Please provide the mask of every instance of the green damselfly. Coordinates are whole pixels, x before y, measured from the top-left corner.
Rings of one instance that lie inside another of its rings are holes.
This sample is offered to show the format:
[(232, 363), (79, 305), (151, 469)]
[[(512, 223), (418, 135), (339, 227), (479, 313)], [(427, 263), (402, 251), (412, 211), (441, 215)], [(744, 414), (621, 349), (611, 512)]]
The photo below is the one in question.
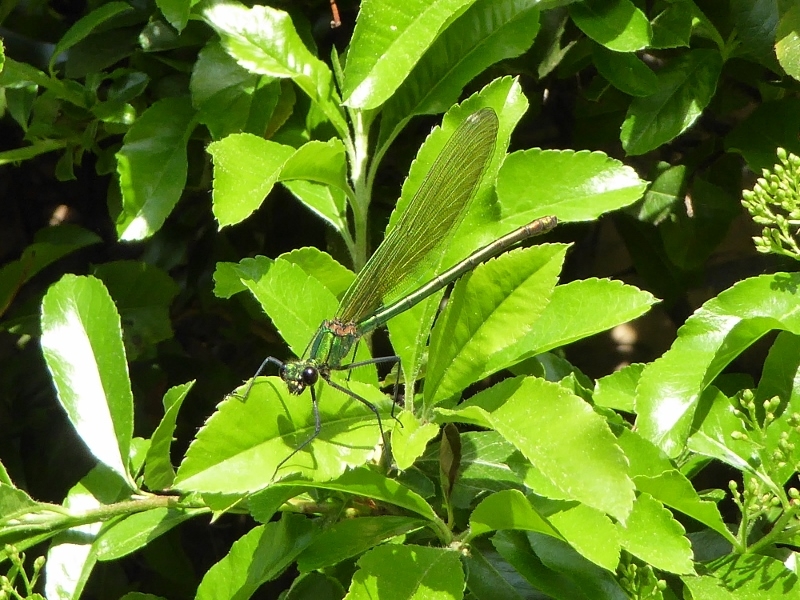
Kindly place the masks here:
[[(325, 320), (320, 326), (300, 359), (284, 362), (271, 356), (264, 360), (245, 391), (246, 398), (256, 378), (268, 364), (276, 365), (291, 394), (297, 395), (310, 388), (315, 432), (276, 466), (276, 472), (293, 456), (312, 442), (320, 434), (321, 424), (315, 386), (320, 378), (334, 388), (366, 405), (375, 415), (383, 440), (384, 430), (379, 411), (375, 405), (331, 379), (331, 372), (351, 369), (369, 364), (400, 363), (397, 356), (380, 357), (365, 361), (344, 363), (362, 337), (451, 283), (481, 263), (529, 237), (547, 232), (557, 225), (557, 217), (550, 216), (537, 219), (488, 244), (410, 293), (390, 302), (385, 301), (414, 282), (420, 271), (447, 243), (467, 211), (493, 154), (500, 122), (494, 110), (486, 107), (468, 116), (447, 141), (406, 209), (346, 292), (333, 319)], [(394, 388), (394, 402), (398, 400), (398, 383)]]

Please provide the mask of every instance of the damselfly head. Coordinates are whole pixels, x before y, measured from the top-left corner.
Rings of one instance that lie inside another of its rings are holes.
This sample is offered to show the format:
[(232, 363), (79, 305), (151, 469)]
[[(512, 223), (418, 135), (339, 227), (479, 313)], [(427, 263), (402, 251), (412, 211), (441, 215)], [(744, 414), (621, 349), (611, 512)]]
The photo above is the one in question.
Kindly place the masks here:
[(319, 380), (319, 372), (318, 368), (305, 362), (298, 361), (284, 364), (281, 368), (279, 374), (281, 378), (285, 382), (290, 393), (294, 395), (298, 395), (302, 393), (307, 386), (313, 385)]

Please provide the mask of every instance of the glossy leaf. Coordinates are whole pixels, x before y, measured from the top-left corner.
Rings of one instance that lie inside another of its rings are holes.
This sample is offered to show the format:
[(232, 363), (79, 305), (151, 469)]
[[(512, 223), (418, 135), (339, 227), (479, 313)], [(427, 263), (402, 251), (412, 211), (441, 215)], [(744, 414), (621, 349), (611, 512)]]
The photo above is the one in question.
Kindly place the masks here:
[(505, 490), (490, 495), (477, 506), (470, 516), (470, 531), (473, 536), (477, 536), (493, 531), (513, 529), (539, 532), (559, 539), (563, 539), (559, 532), (540, 514), (536, 510), (520, 491), (514, 490)]
[(621, 91), (634, 96), (647, 96), (655, 92), (658, 81), (656, 76), (650, 68), (633, 53), (624, 53), (611, 51), (601, 45), (596, 45), (592, 53), (593, 61), (600, 74), (614, 86)]
[[(564, 542), (541, 534), (527, 533), (526, 537), (531, 547), (541, 562), (550, 572), (545, 575), (545, 580), (553, 578), (552, 572), (559, 573), (576, 586), (586, 597), (596, 600), (609, 598), (621, 600), (626, 597), (619, 586), (614, 575), (590, 562)], [(555, 598), (580, 598), (584, 596), (575, 593), (566, 596), (556, 593)]]
[(277, 181), (284, 164), (294, 152), (292, 148), (249, 134), (235, 134), (213, 143), (207, 149), (214, 161), (214, 175), (212, 209), (219, 223), (220, 228), (241, 222), (256, 210)]
[[(581, 152), (532, 149), (513, 153), (506, 158), (498, 175), (496, 189), (502, 212), (514, 214), (517, 218), (531, 220), (550, 214), (556, 215), (562, 222), (592, 220), (604, 213), (630, 205), (640, 198), (646, 186), (633, 169), (599, 152)], [(530, 206), (530, 197), (535, 197), (538, 201), (534, 207)], [(550, 177), (551, 173), (559, 173), (559, 177)]]
[[(291, 253), (288, 258), (278, 258), (263, 275), (246, 276), (242, 281), (256, 298), (266, 313), (272, 320), (296, 356), (302, 357), (313, 337), (324, 320), (333, 318), (338, 304), (337, 300), (321, 281), (290, 259)], [(366, 365), (345, 374), (336, 376), (377, 385), (377, 375), (374, 366)], [(368, 344), (358, 344), (353, 358), (354, 362), (370, 360)], [(292, 302), (286, 302), (286, 298), (293, 298)]]
[(635, 392), (644, 364), (632, 364), (604, 377), (597, 379), (593, 396), (593, 401), (599, 406), (603, 406), (631, 413), (635, 412)]
[(796, 333), (800, 332), (800, 319), (797, 314), (795, 288), (798, 284), (798, 276), (778, 273), (774, 275), (766, 275), (741, 281), (705, 304), (688, 319), (678, 332), (678, 338), (664, 355), (645, 368), (637, 390), (637, 426), (639, 433), (660, 447), (670, 456), (675, 457), (684, 450), (701, 394), (731, 360), (771, 329), (783, 329)]
[(688, 47), (692, 28), (692, 16), (691, 11), (687, 10), (685, 3), (680, 2), (667, 5), (656, 17), (652, 22), (653, 33), (650, 47), (656, 49)]
[(249, 598), (262, 584), (279, 576), (313, 540), (317, 533), (317, 528), (312, 521), (301, 515), (284, 514), (279, 521), (255, 527), (234, 543), (226, 556), (207, 571), (197, 590), (196, 600), (219, 600), (223, 598)]
[(628, 155), (639, 155), (650, 151), (670, 141), (685, 131), (695, 122), (714, 96), (723, 61), (719, 53), (713, 50), (692, 50), (670, 63), (657, 73), (658, 87), (656, 92), (648, 96), (634, 99), (630, 106), (622, 127), (620, 138)]
[(389, 544), (372, 549), (363, 555), (357, 562), (357, 569), (353, 576), (347, 599), (352, 600), (367, 600), (385, 596), (384, 590), (391, 590), (390, 598), (413, 600), (448, 600), (462, 596), (465, 583), (464, 572), (457, 552), (450, 549), (427, 547), (412, 545), (397, 545)]
[(347, 218), (347, 209), (346, 194), (340, 189), (319, 184), (312, 181), (292, 180), (283, 182), (284, 186), (301, 202), (313, 212), (328, 223), (349, 242), (349, 236)]
[(63, 35), (52, 51), (48, 67), (52, 74), (57, 57), (90, 35), (92, 31), (117, 15), (132, 10), (132, 6), (126, 2), (118, 1), (113, 1), (106, 4), (102, 5), (76, 21)]
[[(775, 34), (775, 51), (781, 66), (788, 74), (796, 79), (800, 79), (800, 32), (800, 6), (796, 5), (792, 5), (786, 12), (781, 15)], [(772, 38), (767, 38), (768, 42)]]
[[(713, 561), (703, 568), (704, 575), (700, 577), (682, 577), (681, 579), (696, 597), (712, 600), (744, 599), (773, 600), (781, 600), (795, 594), (800, 586), (797, 574), (788, 568), (778, 560), (769, 556), (754, 554), (737, 555), (733, 554)], [(754, 577), (753, 573), (758, 573), (759, 577)]]
[(739, 439), (735, 432), (740, 432), (744, 426), (736, 412), (732, 400), (713, 386), (709, 386), (701, 396), (698, 403), (704, 410), (694, 424), (692, 433), (688, 440), (687, 445), (692, 452), (717, 459), (732, 466), (738, 470), (755, 474), (761, 460), (759, 456), (759, 444), (748, 438)]
[(465, 11), (476, 0), (413, 0), (409, 2), (399, 3), (386, 0), (366, 0), (362, 5), (350, 45), (348, 54), (343, 87), (344, 104), (352, 108), (371, 109), (379, 107), (394, 93), (442, 30)]
[[(373, 453), (380, 435), (374, 413), (361, 403), (323, 383), (317, 389), (322, 426), (320, 435), (305, 449), (295, 454), (275, 473), (276, 467), (315, 431), (310, 394), (291, 396), (280, 378), (259, 379), (246, 399), (242, 401), (245, 385), (238, 388), (234, 394), (222, 402), (197, 435), (178, 470), (173, 487), (185, 491), (224, 493), (244, 493), (253, 492), (293, 473), (300, 473), (315, 481), (325, 481), (340, 476), (346, 468), (364, 464)], [(388, 399), (372, 387), (351, 380), (349, 387), (355, 393), (380, 407), (384, 422), (388, 425)]]
[(220, 298), (229, 298), (236, 294), (248, 290), (242, 279), (249, 279), (257, 280), (267, 272), (274, 261), (267, 257), (260, 255), (252, 258), (246, 257), (237, 263), (227, 262), (218, 262), (213, 275), (214, 281), (214, 294)]
[(462, 558), (466, 567), (467, 581), (467, 589), (477, 600), (522, 600), (533, 596), (535, 592), (531, 586), (527, 585), (523, 588), (523, 584), (527, 584), (512, 567), (499, 556), (488, 543), (471, 543), (470, 552)]
[(42, 301), (42, 350), (56, 388), (59, 400), (76, 431), (95, 457), (125, 481), (131, 488), (136, 489), (127, 469), (133, 426), (133, 401), (123, 343), (119, 316), (112, 300), (102, 283), (95, 278), (66, 275), (50, 288)]
[(588, 0), (570, 5), (570, 16), (575, 23), (588, 37), (610, 49), (617, 52), (632, 52), (643, 49), (649, 44), (652, 33), (650, 25), (646, 15), (629, 0)]
[(398, 417), (403, 426), (394, 428), (392, 439), (392, 454), (399, 470), (405, 470), (411, 467), (414, 463), (424, 452), (429, 441), (439, 433), (439, 426), (433, 423), (424, 423), (415, 417), (411, 411), (403, 410)]
[(520, 55), (530, 47), (539, 29), (539, 0), (479, 0), (470, 7), (441, 34), (414, 67), (406, 79), (388, 100), (382, 110), (381, 125), (381, 140), (394, 138), (411, 117), (418, 114), (435, 114), (444, 112), (457, 101), (464, 86), (491, 65), (502, 60)]
[(307, 49), (294, 27), (288, 13), (271, 7), (258, 5), (249, 8), (233, 1), (209, 4), (202, 12), (203, 19), (219, 34), (222, 43), (228, 53), (235, 58), (240, 65), (251, 72), (278, 78), (291, 78), (321, 110), (343, 137), (347, 135), (348, 128), (339, 105), (339, 99), (333, 85), (332, 75), (328, 67)]
[(617, 281), (598, 279), (585, 279), (555, 287), (549, 302), (527, 334), (515, 344), (501, 350), (490, 357), (484, 375), (517, 363), (527, 358), (570, 343), (635, 319), (645, 313), (657, 301), (651, 294)]
[(478, 379), (494, 355), (519, 341), (530, 331), (549, 300), (561, 269), (565, 248), (559, 245), (546, 245), (510, 251), (479, 266), (457, 283), (445, 310), (438, 320), (431, 337), (430, 355), (424, 389), (426, 405), (436, 404), (450, 397)]
[(736, 540), (724, 522), (719, 510), (714, 502), (702, 500), (690, 481), (677, 470), (672, 470), (653, 477), (643, 476), (633, 476), (638, 490), (645, 492), (663, 504), (693, 518), (718, 533), (732, 544), (736, 544)]
[(191, 8), (194, 3), (192, 0), (156, 0), (156, 4), (170, 24), (174, 28), (180, 33), (186, 26), (188, 22)]
[(388, 539), (408, 533), (425, 525), (425, 521), (414, 518), (387, 515), (379, 517), (366, 517), (342, 520), (324, 531), (297, 557), (298, 569), (302, 572), (312, 571), (338, 564), (351, 557), (358, 555)]
[(98, 560), (103, 561), (115, 560), (136, 551), (181, 523), (197, 515), (207, 511), (202, 509), (184, 510), (159, 508), (132, 514), (104, 530), (95, 543), (95, 549)]
[(340, 299), (355, 277), (354, 273), (340, 264), (328, 254), (313, 247), (297, 248), (280, 256), (280, 258), (299, 267), (306, 273), (312, 276), (324, 285), (334, 296)]
[(689, 540), (684, 536), (685, 530), (660, 503), (648, 494), (642, 493), (638, 497), (626, 523), (617, 525), (623, 547), (629, 552), (656, 568), (672, 573), (689, 574), (694, 572), (692, 561), (693, 555)]
[(558, 385), (532, 378), (517, 378), (508, 380), (478, 394), (454, 410), (437, 409), (440, 421), (459, 421), (493, 429), (517, 447), (528, 460), (568, 498), (579, 501), (624, 521), (633, 504), (633, 484), (629, 477), (627, 462), (605, 420), (598, 415), (582, 400)]
[(151, 443), (146, 456), (144, 479), (148, 488), (152, 490), (162, 490), (171, 486), (174, 480), (175, 474), (170, 455), (170, 449), (176, 425), (177, 416), (182, 404), (195, 382), (191, 381), (185, 384), (173, 387), (164, 395), (163, 402), (165, 413), (151, 438)]
[(730, 7), (730, 17), (733, 25), (736, 29), (737, 37), (736, 55), (752, 57), (765, 61), (774, 60), (776, 33), (778, 27), (779, 11), (778, 4), (769, 0), (731, 0)]
[(276, 485), (300, 488), (310, 488), (336, 491), (372, 499), (394, 505), (417, 514), (428, 520), (438, 523), (444, 527), (433, 509), (421, 496), (397, 481), (389, 478), (368, 467), (361, 466), (347, 471), (336, 479), (329, 481), (290, 480)]
[(280, 86), (269, 77), (251, 73), (239, 65), (222, 47), (218, 42), (211, 42), (200, 51), (192, 72), (190, 83), (193, 104), (198, 111), (198, 121), (207, 126), (214, 140), (218, 140), (228, 135), (241, 132), (264, 135), (266, 127), (265, 119), (269, 118), (280, 96)]
[(131, 241), (147, 238), (160, 228), (177, 203), (185, 186), (188, 166), (186, 144), (193, 127), (195, 114), (187, 98), (167, 98), (154, 103), (138, 118), (125, 135), (123, 146), (117, 154), (117, 169), (122, 197), (122, 211), (117, 220), (116, 227), (120, 240)]
[[(782, 442), (783, 436), (791, 437), (793, 429), (791, 415), (800, 414), (800, 354), (800, 337), (782, 331), (776, 339), (765, 361), (755, 400), (757, 404), (763, 406), (763, 402), (777, 396), (782, 400), (776, 413), (778, 417), (767, 425), (767, 438), (765, 444), (765, 451), (771, 454), (783, 446), (785, 451), (787, 450)], [(800, 462), (800, 448), (796, 443), (793, 448), (789, 448), (789, 458), (783, 465), (779, 463), (772, 465), (773, 476), (777, 483), (782, 484), (794, 475), (796, 465)]]

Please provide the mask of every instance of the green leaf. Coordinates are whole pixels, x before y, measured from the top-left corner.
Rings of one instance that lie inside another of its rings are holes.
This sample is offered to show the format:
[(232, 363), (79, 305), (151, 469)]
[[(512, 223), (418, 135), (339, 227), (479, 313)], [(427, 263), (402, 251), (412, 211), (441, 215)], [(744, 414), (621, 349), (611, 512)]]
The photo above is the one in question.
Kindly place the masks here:
[(629, 108), (622, 128), (620, 138), (628, 155), (642, 155), (670, 141), (688, 129), (697, 119), (709, 103), (714, 95), (723, 64), (722, 58), (716, 50), (691, 50), (681, 55), (657, 73), (658, 87), (656, 92), (648, 96), (634, 99)]
[(687, 447), (695, 453), (717, 459), (739, 470), (755, 474), (761, 462), (759, 454), (759, 444), (748, 438), (738, 439), (743, 426), (730, 399), (715, 387), (710, 386), (705, 389), (698, 402), (704, 409), (693, 425), (693, 431), (687, 442)]
[[(258, 378), (246, 399), (242, 401), (245, 385), (238, 388), (233, 395), (224, 400), (196, 436), (179, 468), (174, 484), (175, 489), (188, 491), (234, 494), (254, 492), (281, 478), (293, 473), (300, 473), (314, 481), (325, 481), (339, 476), (349, 467), (364, 464), (373, 453), (380, 436), (374, 413), (363, 404), (323, 383), (317, 389), (322, 427), (320, 434), (309, 446), (294, 455), (275, 472), (279, 464), (315, 432), (310, 395), (291, 396), (280, 378)], [(380, 408), (384, 422), (388, 422), (389, 400), (373, 387), (351, 381), (348, 388)]]
[(70, 48), (87, 37), (98, 27), (107, 21), (119, 14), (132, 10), (132, 6), (126, 2), (118, 1), (113, 1), (98, 7), (82, 17), (69, 28), (56, 45), (52, 52), (48, 66), (48, 70), (53, 73), (55, 63), (59, 56)]
[(101, 282), (95, 278), (66, 275), (49, 289), (42, 302), (41, 343), (43, 353), (54, 382), (59, 400), (78, 434), (95, 457), (123, 479), (131, 489), (136, 489), (127, 469), (133, 426), (133, 401), (121, 331), (120, 319), (110, 295)]
[(537, 509), (559, 533), (558, 538), (567, 542), (571, 547), (593, 563), (611, 572), (615, 572), (620, 559), (620, 541), (614, 524), (609, 517), (597, 510), (579, 503), (534, 498), (532, 502)]
[(205, 509), (194, 509), (182, 510), (163, 508), (157, 508), (152, 510), (131, 514), (109, 527), (104, 529), (94, 545), (98, 560), (102, 561), (115, 560), (136, 551), (181, 523), (195, 516), (209, 511)]
[(304, 272), (318, 280), (337, 298), (341, 298), (355, 278), (353, 272), (340, 264), (328, 254), (313, 247), (305, 247), (293, 250), (280, 256), (280, 258), (300, 267)]
[[(301, 179), (347, 189), (344, 147), (341, 141), (334, 139), (328, 142), (311, 141), (296, 149), (249, 134), (235, 134), (213, 143), (207, 149), (213, 158), (215, 169), (213, 209), (221, 227), (241, 222), (256, 210), (277, 181), (297, 180)], [(340, 233), (346, 231), (346, 216), (343, 196), (337, 193), (333, 197), (333, 207), (322, 202), (308, 203), (312, 209), (335, 226)], [(319, 189), (289, 185), (290, 190)], [(304, 193), (301, 200), (306, 200)]]
[(179, 291), (178, 286), (167, 273), (156, 267), (140, 261), (117, 261), (100, 265), (94, 269), (94, 275), (101, 279), (113, 297), (123, 323), (126, 354), (129, 360), (135, 360), (156, 344), (173, 337), (169, 311), (171, 303)]
[(645, 368), (637, 390), (636, 406), (638, 415), (636, 424), (639, 433), (660, 447), (671, 457), (678, 456), (684, 449), (701, 395), (706, 388), (733, 359), (768, 331), (778, 328), (800, 334), (800, 318), (797, 314), (795, 288), (800, 280), (796, 274), (779, 273), (752, 278), (740, 282), (706, 303), (691, 316), (679, 330), (677, 339), (666, 353)]
[[(524, 222), (547, 215), (553, 214), (563, 221), (587, 221), (596, 219), (600, 215), (629, 205), (640, 198), (646, 187), (646, 183), (640, 179), (632, 168), (599, 152), (580, 152), (532, 149), (513, 153), (506, 158), (498, 174), (496, 188), (498, 200), (503, 213), (514, 214)], [(530, 197), (539, 199), (535, 207), (530, 206)], [(559, 173), (559, 177), (551, 177), (551, 173)]]
[(124, 144), (117, 154), (117, 169), (122, 197), (122, 211), (117, 219), (116, 228), (120, 239), (128, 241), (140, 240), (150, 236), (161, 227), (181, 196), (186, 180), (188, 166), (186, 148), (188, 137), (193, 129), (195, 114), (188, 98), (166, 98), (151, 105), (133, 124), (124, 137)]
[(501, 532), (495, 538), (494, 543), (500, 553), (520, 571), (535, 587), (560, 600), (623, 600), (629, 597), (622, 591), (616, 580), (616, 576), (589, 561), (564, 542), (548, 536), (531, 532), (513, 535), (509, 532)]
[(294, 180), (306, 180), (337, 187), (345, 191), (349, 189), (347, 182), (347, 174), (344, 144), (336, 137), (327, 142), (317, 141), (311, 141), (298, 148), (294, 154), (286, 161), (280, 176), (281, 181)]
[(497, 554), (488, 544), (472, 543), (469, 552), (462, 559), (466, 567), (467, 579), (467, 589), (477, 600), (521, 600), (534, 597), (534, 590), (524, 582), (516, 571)]
[(173, 28), (180, 34), (188, 23), (191, 7), (197, 3), (197, 0), (156, 0), (156, 5)]
[(677, 470), (670, 470), (654, 477), (642, 476), (634, 476), (634, 481), (639, 491), (645, 492), (662, 503), (689, 516), (718, 533), (732, 544), (736, 545), (737, 541), (724, 522), (715, 502), (702, 500), (688, 479)]
[(687, 185), (687, 170), (686, 165), (671, 166), (667, 163), (660, 163), (657, 167), (658, 173), (654, 178), (645, 194), (643, 199), (635, 211), (630, 211), (637, 220), (655, 225), (659, 225), (668, 218), (680, 213), (677, 207), (685, 202), (685, 192)]
[(381, 124), (381, 140), (394, 138), (413, 115), (443, 113), (457, 101), (465, 85), (490, 66), (502, 60), (518, 56), (530, 47), (539, 30), (539, 0), (478, 0), (437, 38), (393, 95), (388, 99), (382, 111)]
[(411, 411), (403, 410), (398, 418), (403, 427), (397, 427), (393, 430), (392, 439), (392, 454), (399, 470), (408, 470), (420, 456), (425, 452), (428, 442), (438, 434), (440, 427), (433, 423), (422, 423)]
[[(338, 304), (336, 299), (320, 280), (289, 260), (279, 257), (263, 276), (253, 279), (243, 279), (243, 282), (260, 303), (265, 312), (272, 320), (296, 356), (302, 356), (324, 320), (332, 318), (336, 311)], [(366, 365), (349, 373), (351, 379), (377, 385), (377, 373), (375, 367)], [(358, 344), (353, 362), (368, 360), (370, 356), (367, 344)], [(290, 303), (286, 302), (286, 297), (296, 299)]]
[(348, 558), (356, 556), (388, 539), (416, 530), (426, 525), (425, 521), (415, 518), (388, 515), (377, 517), (363, 517), (355, 519), (347, 519), (340, 521), (324, 531), (297, 557), (298, 569), (302, 572), (312, 571), (339, 564)]
[(559, 385), (535, 378), (517, 378), (504, 381), (485, 391), (481, 392), (455, 410), (437, 409), (439, 421), (459, 421), (493, 429), (515, 445), (532, 464), (569, 499), (577, 500), (624, 521), (634, 501), (633, 484), (628, 475), (628, 464), (605, 420), (592, 410), (588, 404)]
[(501, 364), (503, 368), (533, 356), (607, 330), (642, 316), (657, 300), (649, 293), (616, 281), (600, 279), (576, 280), (564, 285), (556, 286), (548, 304), (525, 337), (516, 344), (495, 353), (488, 362), (485, 374), (493, 373)]
[(736, 30), (736, 40), (735, 55), (751, 57), (764, 62), (774, 63), (775, 49), (776, 31), (778, 27), (779, 13), (778, 3), (771, 0), (730, 0), (730, 18)]
[(585, 0), (584, 2), (570, 4), (569, 8), (570, 16), (575, 23), (587, 36), (611, 50), (618, 52), (634, 52), (642, 49), (649, 45), (652, 34), (651, 27), (646, 15), (629, 0)]
[(304, 516), (285, 513), (280, 521), (268, 523), (254, 528), (234, 543), (226, 556), (207, 571), (197, 590), (196, 600), (220, 600), (224, 598), (250, 598), (263, 583), (274, 579), (279, 576), (314, 539), (317, 534), (317, 528), (314, 522)]
[(309, 181), (294, 180), (282, 182), (284, 186), (301, 202), (314, 213), (327, 222), (348, 242), (349, 236), (347, 220), (347, 211), (346, 194), (341, 190)]
[(273, 260), (261, 255), (251, 258), (247, 257), (242, 259), (239, 263), (223, 262), (217, 262), (213, 276), (215, 284), (214, 295), (220, 298), (229, 298), (236, 294), (248, 290), (242, 279), (251, 279), (256, 280), (264, 275), (272, 265)]
[[(461, 433), (462, 449), (460, 469), (451, 496), (451, 502), (455, 508), (471, 508), (478, 499), (494, 492), (512, 488), (523, 490), (522, 479), (511, 469), (512, 461), (520, 455), (514, 446), (495, 431), (469, 431)], [(431, 450), (438, 457), (439, 448), (435, 446)]]
[(685, 530), (662, 504), (648, 494), (642, 492), (637, 498), (632, 511), (626, 523), (617, 525), (622, 545), (626, 550), (657, 569), (678, 574), (694, 574), (693, 555), (690, 542), (685, 536)]
[[(303, 352), (322, 322), (332, 317), (337, 309), (338, 301), (315, 276), (307, 274), (301, 267), (279, 257), (264, 275), (256, 280), (245, 280), (245, 284), (259, 302), (267, 315), (273, 320), (282, 338), (288, 342), (290, 348), (296, 356), (302, 356)], [(286, 298), (297, 298), (295, 302), (286, 303)]]
[[(800, 79), (800, 6), (795, 4), (788, 9), (785, 13), (781, 15), (775, 34), (775, 50), (779, 62), (782, 68), (791, 76), (797, 80)], [(766, 38), (766, 42), (773, 38)]]
[(366, 466), (363, 466), (346, 471), (339, 478), (329, 481), (318, 481), (292, 480), (276, 484), (280, 486), (330, 490), (374, 499), (380, 502), (391, 504), (417, 514), (428, 520), (436, 523), (442, 527), (444, 526), (431, 506), (419, 495), (395, 480), (387, 477)]
[(259, 5), (249, 8), (232, 1), (212, 3), (202, 11), (203, 18), (219, 35), (224, 48), (243, 67), (251, 72), (283, 79), (291, 78), (322, 111), (344, 139), (348, 134), (348, 128), (339, 105), (339, 99), (333, 84), (332, 75), (328, 67), (308, 50), (295, 29), (290, 17), (286, 12), (269, 7)]
[(347, 597), (350, 600), (365, 600), (387, 597), (383, 590), (390, 590), (389, 597), (407, 600), (451, 600), (462, 596), (465, 583), (464, 574), (458, 552), (448, 549), (427, 547), (410, 545), (386, 545), (375, 548), (364, 554), (357, 562), (358, 568), (354, 574)]
[(251, 134), (234, 134), (209, 145), (207, 150), (214, 160), (214, 172), (212, 210), (221, 228), (241, 222), (256, 210), (277, 181), (284, 164), (295, 151), (290, 147), (267, 140)]
[(472, 536), (478, 536), (493, 531), (511, 529), (533, 531), (542, 533), (560, 539), (564, 539), (561, 535), (531, 504), (519, 490), (504, 490), (490, 495), (477, 506), (470, 516), (470, 532)]
[(596, 45), (592, 52), (593, 61), (599, 73), (615, 87), (624, 93), (635, 96), (648, 96), (656, 91), (658, 80), (653, 71), (632, 52), (628, 53), (615, 52), (607, 49), (601, 45)]
[(729, 151), (737, 152), (744, 157), (750, 169), (756, 173), (760, 173), (762, 169), (771, 168), (777, 162), (775, 150), (779, 146), (790, 152), (800, 155), (800, 140), (790, 132), (800, 129), (800, 98), (788, 97), (781, 99), (762, 103), (743, 121), (736, 126), (725, 138), (725, 148)]
[(191, 382), (170, 388), (164, 396), (163, 401), (165, 413), (151, 438), (151, 443), (146, 456), (144, 480), (148, 488), (152, 490), (162, 490), (170, 487), (174, 480), (175, 475), (170, 456), (170, 449), (176, 424), (177, 416), (182, 404), (195, 382)]
[(365, 0), (362, 5), (350, 45), (345, 68), (343, 88), (344, 104), (352, 108), (363, 109), (373, 109), (382, 105), (397, 89), (442, 31), (468, 8), (476, 0), (413, 0), (400, 4), (386, 0)]
[(494, 354), (517, 342), (530, 332), (534, 324), (548, 302), (560, 271), (566, 249), (563, 245), (546, 245), (514, 250), (480, 265), (457, 283), (445, 310), (438, 320), (432, 334), (424, 392), (426, 405), (433, 405), (447, 399), (477, 380), (484, 373)]
[(644, 364), (630, 364), (607, 376), (597, 379), (592, 399), (596, 405), (631, 413), (635, 412), (635, 392)]
[(84, 247), (101, 242), (100, 237), (93, 233), (75, 225), (63, 224), (58, 226), (41, 228), (35, 234), (33, 243), (25, 247), (19, 259), (7, 262), (0, 270), (0, 315), (6, 311), (23, 285), (43, 269), (54, 262)]
[[(79, 598), (96, 563), (96, 538), (105, 525), (100, 522), (90, 522), (63, 531), (54, 537), (47, 554), (45, 566), (45, 592), (48, 598)], [(63, 504), (72, 514), (79, 514), (84, 511), (98, 509), (103, 505), (113, 503), (129, 497), (130, 492), (120, 478), (102, 464), (96, 464), (67, 494)], [(24, 544), (17, 544), (18, 549)], [(55, 533), (50, 531), (48, 537)]]
[(652, 23), (652, 29), (653, 33), (650, 47), (654, 49), (661, 49), (683, 47), (688, 47), (692, 28), (692, 13), (683, 2), (676, 2), (666, 6), (664, 10), (656, 16)]
[(740, 555), (732, 554), (707, 563), (703, 569), (704, 577), (681, 577), (683, 581), (696, 598), (718, 600), (780, 600), (794, 596), (800, 587), (797, 575), (780, 561), (768, 556), (757, 554), (748, 554)]
[(267, 123), (280, 97), (280, 85), (270, 77), (253, 74), (241, 67), (233, 58), (229, 56), (218, 42), (214, 41), (206, 45), (200, 52), (193, 68), (190, 83), (193, 104), (198, 111), (198, 121), (207, 126), (214, 140), (218, 140), (228, 135), (241, 132), (264, 135)]
[(778, 484), (784, 484), (795, 473), (795, 467), (800, 461), (800, 447), (795, 443), (793, 448), (787, 448), (783, 440), (793, 436), (792, 414), (800, 414), (800, 337), (782, 331), (777, 337), (765, 361), (755, 400), (757, 404), (763, 406), (763, 402), (777, 396), (783, 400), (776, 412), (778, 417), (767, 425), (767, 436), (764, 451), (770, 455), (780, 448), (785, 452), (789, 451), (789, 458), (782, 465), (780, 461), (771, 465), (771, 474)]

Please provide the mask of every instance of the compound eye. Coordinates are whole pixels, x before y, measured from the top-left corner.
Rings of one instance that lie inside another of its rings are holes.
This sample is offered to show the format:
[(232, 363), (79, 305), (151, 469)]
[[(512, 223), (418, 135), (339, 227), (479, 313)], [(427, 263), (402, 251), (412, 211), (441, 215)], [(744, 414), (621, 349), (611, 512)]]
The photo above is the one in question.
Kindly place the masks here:
[(301, 376), (302, 381), (307, 385), (314, 385), (318, 381), (319, 373), (317, 369), (313, 367), (307, 367), (303, 369)]

